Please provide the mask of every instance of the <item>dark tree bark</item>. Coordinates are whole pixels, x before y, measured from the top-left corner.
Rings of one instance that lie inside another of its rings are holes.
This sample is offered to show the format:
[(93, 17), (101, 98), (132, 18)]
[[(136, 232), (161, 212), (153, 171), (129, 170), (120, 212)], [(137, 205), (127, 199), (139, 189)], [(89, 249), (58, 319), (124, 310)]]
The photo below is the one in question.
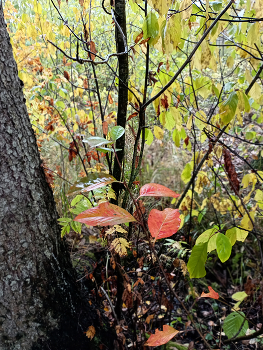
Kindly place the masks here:
[[(0, 175), (0, 331), (0, 350), (57, 349), (61, 350), (86, 349), (98, 349), (101, 343), (110, 343), (110, 337), (101, 334), (106, 331), (96, 311), (87, 306), (80, 294), (65, 242), (60, 237), (60, 229), (57, 222), (57, 214), (52, 192), (45, 179), (35, 138), (27, 112), (22, 90), (23, 83), (18, 77), (17, 67), (12, 53), (12, 49), (3, 16), (2, 2), (0, 0)], [(83, 334), (91, 324), (96, 328), (96, 337), (91, 341)], [(103, 349), (114, 348), (110, 346)]]
[[(118, 56), (118, 63), (119, 69), (118, 73), (119, 77), (118, 102), (117, 125), (122, 126), (124, 129), (126, 125), (126, 121), (128, 98), (128, 53), (123, 55)], [(116, 19), (121, 28), (124, 35), (127, 39), (126, 23), (125, 0), (115, 0), (115, 13)], [(125, 151), (125, 134), (116, 141), (116, 148), (121, 149), (117, 154), (120, 164), (124, 163), (123, 162)], [(122, 33), (120, 31), (116, 26), (115, 32), (116, 38), (116, 44), (117, 52), (121, 53), (125, 51), (125, 47)], [(116, 159), (114, 160), (113, 175), (117, 180), (121, 180), (122, 173), (118, 163)], [(113, 183), (112, 187), (116, 193), (117, 201), (114, 203), (117, 204), (120, 190), (120, 183)]]

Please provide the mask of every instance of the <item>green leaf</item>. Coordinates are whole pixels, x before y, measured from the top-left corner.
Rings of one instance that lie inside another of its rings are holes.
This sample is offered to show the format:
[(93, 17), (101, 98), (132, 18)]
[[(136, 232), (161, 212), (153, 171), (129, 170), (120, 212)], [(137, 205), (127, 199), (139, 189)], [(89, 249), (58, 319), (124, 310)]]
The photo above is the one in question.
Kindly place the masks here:
[(65, 234), (69, 233), (70, 231), (70, 225), (67, 225), (63, 227), (61, 231), (61, 237), (63, 238)]
[(242, 301), (248, 296), (246, 292), (242, 291), (243, 292), (237, 292), (232, 295), (232, 299), (234, 299), (236, 301)]
[(180, 141), (181, 139), (179, 131), (176, 129), (173, 131), (173, 140), (176, 146), (176, 147), (180, 147)]
[(152, 131), (149, 129), (145, 128), (145, 141), (146, 139), (145, 143), (150, 146), (154, 139)]
[(65, 105), (63, 101), (57, 101), (56, 104), (56, 106), (61, 108), (64, 109), (65, 109)]
[(222, 105), (220, 109), (220, 114), (222, 122), (226, 125), (227, 124), (234, 118), (238, 103), (238, 97), (236, 92), (235, 91), (231, 93), (228, 98)]
[(187, 163), (181, 175), (181, 178), (182, 180), (185, 184), (189, 182), (190, 181), (192, 172), (193, 166), (192, 162), (188, 163)]
[(110, 134), (111, 138), (114, 142), (115, 141), (118, 139), (124, 134), (125, 130), (122, 126), (115, 126), (111, 129)]
[(84, 142), (88, 143), (91, 148), (99, 147), (100, 146), (104, 144), (111, 144), (114, 142), (105, 139), (105, 138), (94, 136), (92, 137), (87, 138), (89, 139), (83, 139), (83, 143)]
[(216, 241), (216, 247), (219, 259), (222, 261), (220, 262), (224, 262), (229, 259), (232, 250), (232, 246), (228, 237), (227, 237), (221, 233), (218, 233)]
[(219, 229), (218, 226), (215, 226), (211, 229), (209, 229), (205, 231), (197, 238), (196, 243), (197, 244), (201, 243), (205, 243), (205, 242), (209, 241), (210, 237)]
[[(233, 312), (227, 316), (225, 320), (223, 325), (223, 329), (226, 335), (229, 339), (236, 336), (241, 327), (242, 326), (242, 328), (238, 336), (243, 336), (245, 335), (248, 328), (248, 323), (246, 319), (245, 323), (244, 320), (245, 314), (242, 312)], [(243, 327), (242, 325), (243, 322), (244, 322)]]
[(232, 246), (236, 243), (237, 237), (237, 232), (238, 228), (234, 227), (226, 231), (226, 235), (225, 233), (226, 236), (229, 240)]
[(207, 243), (202, 243), (195, 245), (192, 250), (187, 266), (190, 276), (190, 278), (200, 278), (205, 276), (206, 274), (205, 265), (207, 258)]
[(71, 201), (71, 205), (72, 207), (76, 205), (80, 200), (84, 198), (84, 196), (82, 195), (78, 195)]
[(210, 238), (208, 242), (208, 247), (207, 252), (209, 253), (214, 250), (216, 249), (216, 242), (218, 234), (219, 233), (213, 233)]
[(72, 221), (70, 224), (72, 229), (73, 229), (73, 231), (80, 234), (81, 232), (81, 230), (82, 224), (79, 222)]
[[(106, 153), (110, 152), (114, 153), (114, 150), (111, 148), (102, 147), (99, 147), (95, 149), (101, 152)], [(115, 150), (116, 152), (121, 150), (122, 149), (115, 148)]]
[(148, 40), (149, 45), (155, 45), (159, 38), (159, 26), (157, 17), (154, 12), (151, 11), (146, 17), (143, 23), (142, 29), (143, 31), (143, 38), (145, 39), (150, 38), (149, 42)]
[(237, 228), (236, 235), (238, 241), (244, 242), (246, 238), (247, 237), (249, 232), (245, 230), (244, 230), (241, 228)]
[(166, 111), (165, 114), (165, 125), (164, 125), (166, 129), (170, 131), (175, 127), (176, 123), (174, 117), (172, 113), (168, 111)]

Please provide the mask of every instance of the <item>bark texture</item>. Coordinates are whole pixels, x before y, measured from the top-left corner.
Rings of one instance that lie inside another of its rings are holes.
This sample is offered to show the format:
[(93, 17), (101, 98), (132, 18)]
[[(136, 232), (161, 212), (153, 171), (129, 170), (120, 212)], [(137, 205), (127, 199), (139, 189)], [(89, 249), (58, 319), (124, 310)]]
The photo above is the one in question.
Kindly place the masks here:
[[(117, 125), (122, 126), (124, 129), (126, 125), (126, 121), (128, 98), (128, 53), (123, 55), (118, 56), (118, 61), (119, 69), (118, 73), (119, 77), (118, 102)], [(115, 0), (115, 13), (116, 19), (121, 28), (124, 35), (127, 39), (126, 23), (125, 0)], [(124, 159), (125, 149), (125, 134), (116, 141), (116, 148), (121, 149), (117, 154), (120, 164), (122, 164)], [(116, 38), (116, 44), (117, 52), (121, 53), (125, 51), (125, 47), (122, 34), (116, 26), (115, 32)], [(121, 179), (122, 172), (116, 159), (114, 161), (113, 175), (117, 180)], [(118, 203), (118, 197), (121, 185), (118, 183), (114, 183), (112, 188), (116, 191), (117, 201)]]
[[(0, 350), (57, 349), (61, 350), (82, 349), (98, 349), (101, 342), (97, 336), (101, 326), (97, 313), (91, 310), (82, 304), (69, 256), (64, 242), (60, 237), (60, 229), (57, 223), (57, 214), (52, 192), (46, 182), (40, 159), (35, 137), (26, 109), (22, 88), (23, 83), (18, 77), (18, 73), (4, 19), (2, 5), (0, 0), (0, 175), (0, 329)], [(97, 334), (91, 343), (84, 333), (92, 323), (95, 327)], [(110, 341), (109, 337), (104, 337), (104, 343)]]

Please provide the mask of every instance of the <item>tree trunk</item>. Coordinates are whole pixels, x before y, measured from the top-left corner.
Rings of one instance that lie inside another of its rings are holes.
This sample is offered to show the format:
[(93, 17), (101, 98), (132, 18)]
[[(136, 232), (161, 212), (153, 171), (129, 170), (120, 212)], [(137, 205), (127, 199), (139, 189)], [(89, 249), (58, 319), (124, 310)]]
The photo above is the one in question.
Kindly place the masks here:
[[(60, 237), (60, 229), (57, 222), (57, 214), (52, 192), (45, 179), (34, 134), (28, 116), (22, 91), (22, 82), (18, 77), (17, 67), (12, 53), (12, 49), (3, 16), (2, 2), (0, 0), (0, 175), (0, 297), (0, 350), (57, 349), (61, 350), (82, 349), (98, 349), (101, 342), (99, 337), (103, 332), (98, 315), (82, 302), (69, 256), (65, 243)], [(84, 333), (91, 324), (96, 328), (96, 335), (91, 342)], [(110, 343), (110, 336), (103, 336), (104, 343)]]
[[(118, 56), (119, 76), (118, 101), (117, 125), (121, 126), (125, 129), (126, 123), (126, 119), (128, 100), (128, 53), (123, 55)], [(123, 33), (127, 41), (126, 21), (125, 0), (115, 0), (115, 13), (116, 19), (118, 23), (121, 28)], [(125, 134), (116, 141), (116, 148), (121, 149), (117, 154), (121, 166), (123, 163), (125, 151)], [(125, 47), (122, 33), (120, 31), (116, 26), (115, 32), (117, 53), (121, 53), (125, 51)], [(121, 180), (122, 173), (118, 163), (115, 156), (113, 172), (113, 176), (118, 180)], [(121, 186), (119, 183), (113, 183), (112, 187), (116, 193), (117, 200), (113, 201), (116, 205), (118, 202), (118, 198)]]

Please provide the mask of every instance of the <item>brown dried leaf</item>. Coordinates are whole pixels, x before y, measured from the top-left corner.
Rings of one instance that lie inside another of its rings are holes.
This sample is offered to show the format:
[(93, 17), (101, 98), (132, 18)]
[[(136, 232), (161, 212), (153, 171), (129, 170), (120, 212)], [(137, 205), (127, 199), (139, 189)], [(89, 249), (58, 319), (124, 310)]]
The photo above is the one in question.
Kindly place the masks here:
[(136, 45), (142, 38), (143, 36), (143, 31), (136, 37), (135, 41)]
[(91, 340), (92, 340), (96, 333), (96, 331), (94, 327), (94, 326), (91, 325), (85, 333), (87, 337)]
[(149, 322), (156, 316), (153, 314), (148, 316), (147, 315), (146, 322), (147, 324), (151, 323)]
[(96, 44), (92, 41), (89, 42), (90, 46), (90, 51), (94, 53), (94, 54), (91, 53), (90, 55), (92, 60), (94, 61), (95, 57), (95, 55), (97, 52), (95, 45)]
[(108, 134), (108, 125), (107, 121), (103, 121), (102, 128), (103, 130), (103, 134), (106, 135)]
[(64, 76), (69, 82), (70, 78), (69, 73), (66, 71), (64, 71)]

